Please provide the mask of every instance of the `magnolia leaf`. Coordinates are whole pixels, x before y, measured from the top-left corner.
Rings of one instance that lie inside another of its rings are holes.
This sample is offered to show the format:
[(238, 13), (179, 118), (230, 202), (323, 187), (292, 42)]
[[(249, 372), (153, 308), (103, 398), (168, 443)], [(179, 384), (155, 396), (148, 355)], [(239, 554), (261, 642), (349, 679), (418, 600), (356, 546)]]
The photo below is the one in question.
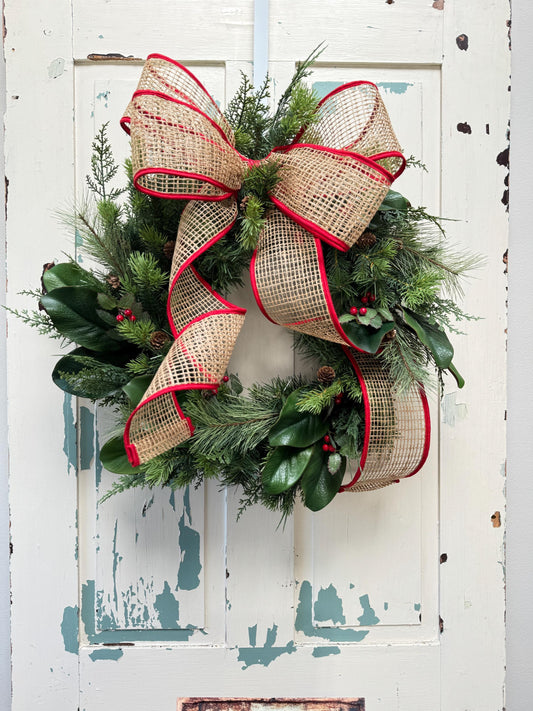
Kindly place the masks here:
[(356, 323), (346, 323), (343, 328), (350, 341), (359, 349), (368, 353), (375, 354), (379, 348), (384, 335), (394, 328), (394, 322), (387, 322), (381, 326), (378, 330), (374, 330), (371, 326), (366, 326)]
[(125, 385), (122, 388), (130, 400), (131, 404), (135, 407), (140, 403), (153, 378), (153, 375), (143, 375), (134, 378)]
[(231, 373), (229, 377), (230, 379), (229, 383), (230, 381), (231, 388), (234, 394), (236, 395), (240, 395), (243, 391), (243, 387), (241, 382), (237, 375)]
[(346, 458), (341, 456), (341, 464), (338, 469), (334, 474), (330, 473), (328, 466), (329, 454), (323, 451), (319, 444), (315, 444), (314, 448), (318, 449), (319, 454), (316, 465), (307, 467), (301, 479), (301, 487), (304, 499), (304, 505), (312, 511), (318, 511), (325, 507), (334, 497), (338, 492), (340, 488), (346, 468)]
[(120, 337), (114, 330), (110, 330), (108, 326), (100, 317), (97, 312), (98, 303), (97, 298), (97, 293), (93, 290), (83, 286), (68, 286), (55, 289), (51, 292), (41, 297), (40, 302), (50, 317), (57, 331), (72, 341), (82, 346), (98, 352), (113, 350), (118, 350), (122, 345)]
[(262, 471), (262, 479), (263, 487), (266, 493), (273, 495), (279, 494), (287, 490), (299, 480), (310, 461), (314, 450), (313, 446), (305, 449), (301, 449), (289, 447), (276, 447), (269, 456)]
[(273, 446), (307, 447), (315, 442), (327, 433), (329, 425), (319, 415), (307, 412), (300, 412), (297, 408), (297, 403), (302, 394), (302, 389), (297, 389), (290, 394), (281, 410), (279, 418), (270, 431), (269, 436), (269, 443)]
[(112, 473), (121, 474), (132, 474), (139, 473), (139, 469), (132, 466), (129, 461), (126, 454), (123, 437), (121, 436), (116, 436), (107, 441), (100, 450), (100, 460), (105, 469)]
[(402, 210), (407, 210), (410, 205), (410, 203), (404, 196), (397, 192), (393, 190), (389, 190), (385, 198), (382, 203), (378, 209), (379, 211)]
[[(85, 357), (89, 357), (101, 363), (107, 363), (111, 365), (122, 366), (131, 357), (131, 351), (126, 354), (118, 353), (102, 355), (81, 347), (75, 349), (61, 358), (56, 364), (52, 373), (52, 379), (57, 386), (66, 392), (78, 397), (91, 397), (91, 394), (84, 391), (82, 387), (77, 387), (72, 383), (67, 382), (60, 374), (70, 374), (75, 375), (87, 367), (79, 360)], [(110, 384), (108, 392), (99, 395), (103, 397), (112, 393), (120, 388), (115, 384)]]
[(414, 330), (422, 344), (426, 346), (432, 353), (436, 364), (439, 368), (446, 369), (450, 368), (454, 352), (453, 347), (444, 331), (438, 325), (429, 323), (426, 319), (405, 308), (404, 307), (403, 312), (405, 323)]
[(448, 368), (449, 372), (452, 374), (456, 381), (459, 388), (463, 388), (465, 381), (452, 362)]
[(83, 286), (97, 288), (101, 288), (98, 281), (92, 274), (73, 262), (61, 263), (44, 272), (42, 279), (45, 289), (49, 292), (55, 289), (67, 286)]

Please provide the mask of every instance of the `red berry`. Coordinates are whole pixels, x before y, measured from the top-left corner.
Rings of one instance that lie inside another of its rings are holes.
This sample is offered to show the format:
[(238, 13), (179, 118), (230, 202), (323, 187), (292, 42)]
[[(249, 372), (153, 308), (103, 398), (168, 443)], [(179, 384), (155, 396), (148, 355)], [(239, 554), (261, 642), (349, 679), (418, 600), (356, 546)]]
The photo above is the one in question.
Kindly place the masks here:
[(361, 301), (363, 304), (367, 304), (369, 300), (368, 294), (367, 296), (363, 296), (361, 299)]
[(325, 435), (324, 438), (324, 442), (328, 443), (329, 445), (330, 441), (330, 437), (329, 435)]
[(124, 315), (129, 318), (132, 314), (132, 313), (131, 309), (125, 309), (124, 311)]
[(363, 316), (367, 313), (367, 311), (366, 307), (361, 307), (359, 311), (359, 313), (362, 317)]
[(128, 317), (130, 321), (134, 322), (135, 320), (136, 322), (136, 316), (132, 314), (132, 315)]
[(336, 405), (337, 405), (341, 404), (342, 400), (342, 398), (338, 396), (336, 396), (334, 401)]
[(326, 444), (323, 444), (322, 448), (324, 452), (326, 452), (330, 451), (330, 445)]
[(120, 313), (116, 316), (116, 320), (120, 322), (122, 322), (124, 319), (124, 315)]
[(336, 451), (334, 446), (333, 445), (329, 445), (329, 451), (333, 453), (334, 452)]
[(376, 298), (377, 297), (373, 294), (370, 294), (369, 297), (369, 299), (371, 303), (375, 302)]
[(350, 314), (353, 315), (357, 315), (358, 311), (357, 307), (354, 306), (350, 308)]
[(230, 376), (224, 375), (222, 379), (223, 382), (225, 383), (229, 381), (229, 377)]

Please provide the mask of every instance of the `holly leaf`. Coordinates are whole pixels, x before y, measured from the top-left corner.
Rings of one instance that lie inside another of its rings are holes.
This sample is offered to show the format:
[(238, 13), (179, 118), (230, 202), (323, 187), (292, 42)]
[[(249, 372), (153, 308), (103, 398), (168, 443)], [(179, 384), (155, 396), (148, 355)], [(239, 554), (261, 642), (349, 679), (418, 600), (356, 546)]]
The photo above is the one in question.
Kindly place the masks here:
[(100, 307), (102, 309), (109, 311), (116, 309), (118, 305), (116, 300), (104, 293), (100, 292), (97, 295), (97, 300)]
[(100, 289), (101, 285), (97, 279), (92, 274), (73, 262), (61, 263), (44, 272), (42, 279), (43, 284), (48, 293), (58, 288), (69, 286), (85, 286)]
[(280, 494), (286, 491), (298, 481), (304, 472), (312, 457), (314, 449), (312, 446), (305, 449), (301, 449), (290, 447), (278, 447), (271, 452), (266, 462), (262, 472), (262, 481), (265, 492), (272, 495)]
[(131, 404), (135, 407), (140, 403), (153, 378), (153, 375), (143, 375), (134, 378), (122, 387), (122, 389), (126, 394), (130, 400)]
[(446, 334), (438, 325), (431, 323), (426, 319), (405, 308), (404, 307), (403, 312), (405, 323), (414, 330), (422, 344), (426, 346), (432, 353), (437, 366), (443, 369), (449, 369), (451, 364), (454, 353), (453, 347)]
[(41, 297), (40, 302), (50, 317), (57, 331), (72, 341), (82, 346), (98, 352), (116, 350), (120, 349), (124, 343), (119, 334), (109, 327), (97, 313), (98, 306), (97, 293), (93, 290), (84, 286), (68, 286), (55, 289), (51, 292)]
[(356, 320), (355, 316), (351, 314), (342, 314), (342, 315), (338, 317), (339, 322), (342, 324), (350, 322)]
[(328, 468), (328, 462), (330, 455), (322, 450), (319, 444), (313, 445), (318, 451), (314, 465), (307, 467), (301, 479), (301, 487), (304, 499), (304, 505), (312, 511), (318, 511), (325, 507), (335, 496), (339, 491), (346, 468), (346, 458), (341, 456), (341, 464), (333, 475)]
[(463, 388), (465, 381), (452, 362), (448, 368), (449, 372), (452, 374), (456, 381), (459, 388)]
[(300, 412), (297, 408), (297, 403), (301, 396), (303, 389), (297, 389), (290, 394), (281, 410), (279, 418), (270, 431), (269, 436), (269, 443), (273, 446), (286, 446), (304, 448), (312, 444), (328, 432), (328, 423), (322, 419), (320, 415), (307, 412)]
[(379, 348), (384, 335), (394, 328), (394, 322), (388, 322), (384, 324), (376, 331), (371, 327), (356, 323), (350, 322), (343, 325), (344, 331), (352, 344), (361, 350), (368, 353), (375, 354)]
[(105, 469), (112, 473), (121, 474), (139, 474), (139, 468), (134, 468), (130, 463), (126, 454), (123, 437), (121, 436), (116, 436), (107, 441), (100, 450), (100, 460)]

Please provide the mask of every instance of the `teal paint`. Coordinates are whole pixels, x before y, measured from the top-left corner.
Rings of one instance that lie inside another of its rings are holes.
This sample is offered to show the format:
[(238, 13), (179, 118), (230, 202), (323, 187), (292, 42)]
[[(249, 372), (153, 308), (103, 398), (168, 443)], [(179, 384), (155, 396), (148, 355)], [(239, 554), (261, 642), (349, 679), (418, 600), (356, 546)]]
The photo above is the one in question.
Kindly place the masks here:
[(350, 589), (354, 589), (355, 587), (356, 586), (352, 583), (350, 583), (349, 587)]
[(376, 616), (374, 611), (370, 605), (369, 599), (369, 595), (364, 595), (359, 598), (359, 600), (363, 609), (363, 613), (358, 619), (362, 626), (369, 626), (374, 625), (380, 622), (380, 619)]
[(123, 656), (123, 650), (119, 648), (102, 648), (100, 649), (96, 649), (88, 655), (93, 662), (100, 660), (112, 660), (116, 661)]
[(63, 638), (64, 648), (66, 652), (78, 654), (79, 619), (78, 614), (79, 610), (77, 605), (72, 607), (65, 607), (61, 624), (61, 633)]
[(184, 493), (183, 500), (184, 510), (187, 516), (190, 525), (192, 525), (191, 507), (190, 502), (190, 491), (189, 486), (187, 486)]
[(328, 81), (316, 81), (318, 82), (313, 82), (312, 87), (320, 98), (323, 98), (332, 91), (342, 85), (342, 82)]
[(117, 585), (116, 576), (117, 572), (118, 564), (121, 559), (117, 551), (117, 541), (118, 523), (118, 519), (115, 520), (113, 543), (113, 566), (112, 570), (113, 580), (113, 596), (115, 608), (118, 608), (118, 600)]
[(318, 594), (317, 599), (314, 605), (314, 615), (315, 621), (326, 621), (330, 620), (334, 623), (345, 624), (346, 620), (343, 611), (342, 601), (338, 595), (334, 586), (331, 584), (326, 588), (321, 588)]
[(167, 581), (165, 581), (163, 591), (155, 597), (154, 608), (157, 612), (158, 618), (163, 629), (174, 629), (178, 626), (179, 614), (179, 601), (175, 598)]
[(108, 108), (108, 100), (110, 93), (109, 89), (105, 91), (101, 92), (96, 95), (96, 99), (102, 101), (100, 100), (104, 100), (104, 104), (105, 108)]
[(389, 609), (389, 604), (388, 602), (384, 602), (384, 609), (385, 611)]
[(416, 611), (420, 611), (421, 607), (421, 603), (415, 603), (414, 606), (414, 610)]
[(158, 642), (162, 641), (175, 642), (188, 642), (197, 629), (191, 626), (176, 630), (115, 630), (96, 632), (95, 600), (96, 596), (94, 580), (89, 579), (82, 586), (82, 595), (81, 618), (88, 641), (92, 644), (97, 643), (101, 644), (127, 642)]
[(257, 624), (253, 625), (255, 626), (249, 627), (248, 626), (248, 630), (249, 644), (253, 647), (255, 647), (257, 642)]
[(177, 589), (188, 590), (196, 589), (200, 583), (199, 575), (202, 569), (200, 558), (200, 536), (198, 532), (185, 524), (185, 516), (187, 508), (184, 496), (184, 501), (185, 509), (179, 521), (179, 545), (181, 553), (181, 559), (178, 571), (177, 582)]
[(104, 37), (101, 33), (99, 36), (98, 34), (98, 39), (104, 39)]
[(377, 86), (382, 89), (387, 93), (402, 94), (406, 93), (408, 88), (414, 84), (406, 82), (378, 82)]
[(252, 646), (239, 648), (238, 661), (244, 662), (243, 670), (250, 666), (257, 665), (267, 666), (277, 658), (284, 654), (291, 654), (297, 651), (295, 643), (291, 640), (287, 645), (283, 646), (273, 647), (277, 637), (278, 626), (275, 623), (272, 628), (267, 629), (266, 640), (264, 646), (256, 647), (257, 625), (248, 628), (249, 639)]
[(94, 456), (94, 415), (87, 407), (83, 406), (80, 409), (79, 423), (80, 431), (80, 466), (81, 470), (85, 470), (90, 469)]
[(103, 467), (100, 458), (100, 452), (99, 433), (96, 428), (95, 435), (95, 485), (97, 490), (99, 489), (101, 482)]
[(174, 511), (176, 511), (175, 502), (175, 492), (176, 491), (172, 490), (169, 498), (169, 502), (172, 507)]
[(72, 395), (65, 393), (63, 403), (64, 437), (63, 451), (67, 457), (68, 470), (69, 474), (72, 467), (76, 471), (77, 469), (77, 458), (76, 435), (76, 428), (72, 406)]
[(312, 656), (316, 658), (333, 655), (338, 655), (341, 651), (339, 647), (335, 646), (324, 646), (320, 647), (316, 647), (313, 649)]
[(146, 517), (146, 514), (149, 509), (153, 505), (154, 501), (154, 497), (153, 494), (149, 501), (144, 504), (142, 511), (142, 517)]
[(300, 586), (299, 601), (296, 613), (295, 624), (295, 629), (302, 632), (306, 637), (318, 637), (334, 642), (358, 642), (364, 639), (367, 635), (369, 631), (365, 631), (337, 628), (322, 628), (313, 626), (312, 615), (312, 587), (309, 581), (304, 580)]

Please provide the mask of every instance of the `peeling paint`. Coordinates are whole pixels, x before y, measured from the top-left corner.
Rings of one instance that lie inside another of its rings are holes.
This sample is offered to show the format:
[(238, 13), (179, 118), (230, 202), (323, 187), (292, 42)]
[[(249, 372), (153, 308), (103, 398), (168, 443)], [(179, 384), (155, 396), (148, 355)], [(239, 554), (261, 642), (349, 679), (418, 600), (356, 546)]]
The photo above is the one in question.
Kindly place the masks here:
[[(177, 589), (188, 590), (192, 590), (198, 587), (200, 583), (199, 577), (202, 567), (200, 560), (200, 534), (185, 523), (185, 517), (187, 510), (187, 505), (184, 499), (185, 509), (179, 521), (179, 544), (181, 556), (177, 579)], [(189, 511), (189, 521), (190, 519), (190, 509)]]
[(386, 612), (389, 608), (389, 604), (388, 602), (384, 602), (384, 609)]
[[(264, 646), (258, 647), (254, 645), (247, 647), (239, 647), (238, 661), (244, 662), (242, 669), (255, 665), (269, 666), (270, 663), (279, 657), (284, 654), (291, 654), (297, 651), (295, 643), (291, 640), (287, 645), (279, 647), (273, 647), (277, 637), (278, 626), (275, 623), (272, 628), (267, 629), (266, 638)], [(256, 638), (256, 634), (250, 632), (253, 628), (248, 628), (250, 640)], [(257, 632), (257, 624), (255, 627), (255, 633)]]
[(176, 491), (172, 490), (169, 499), (169, 503), (174, 511), (176, 511), (175, 492)]
[(457, 423), (465, 419), (468, 413), (467, 405), (464, 403), (456, 403), (457, 391), (448, 393), (442, 398), (441, 405), (441, 418), (443, 423), (455, 428)]
[(334, 642), (358, 642), (364, 639), (368, 635), (368, 631), (338, 628), (321, 628), (313, 626), (312, 615), (312, 587), (310, 581), (304, 580), (300, 586), (299, 601), (296, 613), (295, 624), (295, 630), (301, 632), (308, 637), (319, 637)]
[(100, 459), (100, 452), (99, 433), (96, 429), (95, 436), (95, 485), (97, 490), (99, 489), (101, 482), (103, 467), (102, 463)]
[(110, 93), (110, 92), (111, 91), (107, 90), (106, 91), (100, 92), (96, 95), (96, 100), (100, 101), (104, 100), (104, 107), (108, 109), (108, 101)]
[(94, 456), (94, 415), (87, 407), (83, 406), (80, 409), (79, 423), (80, 429), (80, 466), (81, 470), (85, 470), (90, 469)]
[(472, 130), (470, 125), (466, 122), (462, 122), (464, 123), (458, 123), (457, 126), (457, 131), (468, 135), (472, 134)]
[(152, 496), (148, 501), (144, 503), (142, 510), (142, 517), (146, 517), (146, 512), (150, 509), (154, 502), (154, 495), (152, 495)]
[(403, 82), (378, 82), (377, 85), (378, 87), (383, 89), (386, 93), (405, 94), (409, 87), (413, 86), (413, 83)]
[(368, 593), (360, 597), (359, 600), (363, 609), (363, 613), (358, 619), (362, 626), (370, 626), (378, 624), (381, 620), (376, 616), (374, 611), (370, 604)]
[(469, 46), (469, 39), (467, 35), (465, 34), (459, 34), (461, 35), (457, 36), (456, 41), (457, 45), (460, 50), (467, 51)]
[(113, 660), (117, 661), (119, 659), (123, 656), (123, 650), (119, 648), (113, 648), (103, 647), (95, 650), (88, 655), (93, 662), (101, 660)]
[(167, 581), (164, 584), (163, 592), (155, 597), (154, 608), (158, 614), (158, 618), (163, 629), (174, 629), (178, 626), (179, 616), (179, 601), (175, 598)]
[(248, 628), (248, 632), (249, 642), (251, 646), (255, 647), (257, 643), (257, 623), (253, 626)]
[(72, 467), (76, 471), (77, 467), (76, 428), (72, 405), (72, 395), (65, 393), (63, 403), (64, 437), (63, 451), (67, 457), (68, 467), (69, 474)]
[(414, 606), (414, 610), (416, 611), (420, 611), (421, 607), (421, 603), (415, 603)]
[(63, 616), (61, 624), (61, 633), (63, 638), (64, 648), (66, 652), (78, 654), (79, 619), (78, 617), (79, 609), (77, 605), (72, 607), (64, 607)]
[(444, 10), (444, 6), (445, 0), (435, 0), (432, 5), (433, 8), (439, 10)]
[(50, 79), (54, 79), (60, 77), (64, 73), (65, 69), (65, 59), (60, 57), (52, 61), (48, 67), (48, 75)]
[(323, 646), (319, 647), (316, 647), (313, 649), (312, 656), (316, 658), (333, 655), (337, 655), (341, 653), (340, 647), (335, 646)]
[(317, 599), (314, 605), (314, 615), (315, 621), (326, 621), (330, 620), (334, 623), (338, 623), (344, 625), (346, 621), (343, 611), (342, 599), (338, 596), (336, 588), (331, 583), (327, 589), (321, 588), (317, 595)]

